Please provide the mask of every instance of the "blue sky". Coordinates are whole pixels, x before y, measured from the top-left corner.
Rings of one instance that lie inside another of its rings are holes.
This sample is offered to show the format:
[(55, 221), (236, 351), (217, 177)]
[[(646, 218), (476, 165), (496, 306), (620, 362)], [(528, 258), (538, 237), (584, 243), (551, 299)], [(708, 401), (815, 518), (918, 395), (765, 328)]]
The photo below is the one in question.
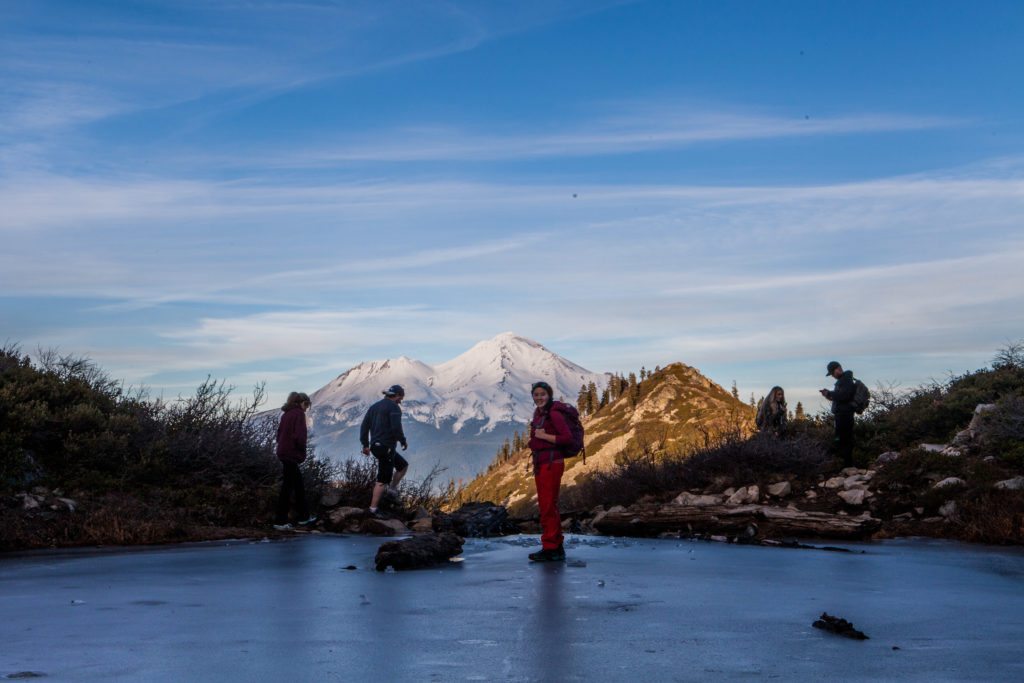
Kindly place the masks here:
[(735, 379), (744, 397), (779, 383), (816, 410), (826, 362), (836, 357), (867, 381), (908, 386), (985, 365), (1000, 345), (1024, 335), (1024, 3), (1010, 2), (355, 2), (246, 0), (103, 2), (33, 0), (0, 5), (0, 339), (91, 356), (118, 378), (173, 397), (212, 375), (244, 388), (265, 379), (273, 403), (291, 389), (313, 390), (358, 361), (404, 355), (438, 363), (506, 329), (523, 334), (595, 371), (624, 371), (681, 360), (727, 386)]

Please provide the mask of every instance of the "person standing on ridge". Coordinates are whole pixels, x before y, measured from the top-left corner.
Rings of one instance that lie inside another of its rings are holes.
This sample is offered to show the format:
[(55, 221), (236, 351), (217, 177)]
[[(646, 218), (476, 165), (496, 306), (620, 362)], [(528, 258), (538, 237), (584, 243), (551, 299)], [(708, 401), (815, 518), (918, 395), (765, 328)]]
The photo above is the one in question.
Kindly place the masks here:
[(819, 390), (822, 396), (831, 401), (831, 410), (834, 416), (834, 440), (836, 453), (842, 460), (844, 467), (853, 467), (854, 426), (856, 385), (852, 371), (844, 371), (840, 363), (836, 361), (830, 361), (827, 366), (827, 376), (833, 377), (836, 381), (833, 390), (823, 389)]
[(559, 447), (572, 441), (570, 429), (560, 411), (552, 409), (554, 404), (552, 387), (547, 382), (538, 382), (532, 385), (532, 397), (536, 407), (530, 425), (529, 447), (531, 451), (542, 533), (542, 550), (528, 555), (531, 562), (565, 561), (561, 520), (558, 506), (558, 498), (561, 478), (564, 472), (564, 456)]
[(768, 433), (782, 437), (786, 430), (788, 418), (784, 390), (776, 385), (760, 403), (756, 417), (756, 425), (761, 433)]
[(407, 450), (408, 444), (401, 424), (402, 412), (399, 406), (405, 395), (404, 389), (399, 385), (394, 385), (383, 391), (384, 397), (369, 408), (362, 422), (360, 430), (360, 438), (363, 455), (372, 455), (378, 460), (378, 472), (372, 495), (369, 509), (372, 516), (379, 516), (378, 507), (386, 490), (397, 497), (396, 488), (408, 470), (409, 464), (396, 450), (397, 444), (401, 444), (403, 450)]
[(293, 493), (301, 526), (307, 526), (316, 522), (317, 517), (309, 514), (302, 475), (299, 465), (307, 458), (307, 430), (305, 413), (310, 408), (310, 399), (305, 393), (291, 392), (281, 409), (283, 413), (278, 426), (276, 452), (277, 456), (283, 465), (283, 479), (276, 511), (274, 529), (282, 531), (292, 530), (293, 526), (287, 521), (291, 497)]

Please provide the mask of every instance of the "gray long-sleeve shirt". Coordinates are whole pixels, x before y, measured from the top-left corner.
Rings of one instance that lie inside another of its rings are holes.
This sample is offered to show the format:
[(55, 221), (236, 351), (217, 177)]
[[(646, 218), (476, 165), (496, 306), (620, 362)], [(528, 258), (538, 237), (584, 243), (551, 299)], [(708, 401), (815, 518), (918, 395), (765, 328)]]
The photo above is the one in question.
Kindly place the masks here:
[(401, 443), (403, 447), (407, 444), (401, 422), (402, 412), (398, 404), (387, 398), (383, 398), (369, 408), (362, 422), (360, 430), (360, 440), (364, 448), (369, 447), (371, 443), (378, 443), (393, 448), (397, 443)]

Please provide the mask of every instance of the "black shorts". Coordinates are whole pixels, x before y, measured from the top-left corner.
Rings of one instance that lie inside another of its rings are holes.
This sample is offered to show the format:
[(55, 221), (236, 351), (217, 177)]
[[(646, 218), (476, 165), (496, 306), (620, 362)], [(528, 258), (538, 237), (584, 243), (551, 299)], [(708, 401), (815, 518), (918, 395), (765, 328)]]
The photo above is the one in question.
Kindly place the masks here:
[(371, 453), (378, 459), (378, 473), (376, 481), (383, 484), (390, 484), (392, 480), (395, 469), (400, 471), (404, 470), (408, 467), (408, 463), (401, 455), (397, 453), (394, 446), (390, 447), (375, 443), (371, 447)]

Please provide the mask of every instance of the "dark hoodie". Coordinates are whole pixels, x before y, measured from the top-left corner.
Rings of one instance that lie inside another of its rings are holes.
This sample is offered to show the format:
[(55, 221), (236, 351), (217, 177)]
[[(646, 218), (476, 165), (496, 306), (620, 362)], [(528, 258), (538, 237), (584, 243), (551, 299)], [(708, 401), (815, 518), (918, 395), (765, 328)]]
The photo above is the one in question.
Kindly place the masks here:
[(836, 380), (833, 390), (826, 393), (826, 397), (832, 401), (832, 413), (838, 415), (852, 415), (856, 412), (853, 403), (856, 391), (856, 386), (852, 371), (848, 370), (843, 372), (840, 378)]
[(277, 456), (282, 462), (301, 463), (306, 459), (307, 431), (305, 413), (300, 406), (292, 404), (284, 407), (277, 433), (277, 447), (276, 452)]

